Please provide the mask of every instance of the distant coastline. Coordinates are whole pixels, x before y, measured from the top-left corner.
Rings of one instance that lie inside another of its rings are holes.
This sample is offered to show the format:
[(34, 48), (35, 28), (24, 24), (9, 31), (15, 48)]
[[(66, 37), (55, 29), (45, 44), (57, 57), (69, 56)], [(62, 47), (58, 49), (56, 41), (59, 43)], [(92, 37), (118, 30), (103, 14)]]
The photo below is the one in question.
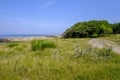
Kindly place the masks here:
[(49, 37), (53, 37), (57, 35), (48, 35), (36, 34), (8, 34), (6, 35), (0, 35), (0, 39), (7, 38), (23, 38), (36, 37), (43, 37), (41, 36)]
[(11, 35), (0, 35), (0, 43), (14, 42), (18, 42), (29, 41), (36, 39), (51, 39), (60, 37), (61, 36), (49, 35), (45, 35), (31, 34), (13, 34)]

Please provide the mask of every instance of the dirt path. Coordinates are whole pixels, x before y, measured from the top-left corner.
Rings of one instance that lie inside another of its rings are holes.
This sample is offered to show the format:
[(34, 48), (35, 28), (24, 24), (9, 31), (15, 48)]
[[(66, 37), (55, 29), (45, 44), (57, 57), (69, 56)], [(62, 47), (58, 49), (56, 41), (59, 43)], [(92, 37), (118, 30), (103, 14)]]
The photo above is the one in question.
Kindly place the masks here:
[(105, 47), (105, 45), (112, 47), (112, 50), (117, 53), (120, 54), (120, 45), (118, 45), (114, 42), (108, 40), (100, 39), (91, 39), (89, 42), (89, 44), (93, 46), (94, 47), (101, 48)]

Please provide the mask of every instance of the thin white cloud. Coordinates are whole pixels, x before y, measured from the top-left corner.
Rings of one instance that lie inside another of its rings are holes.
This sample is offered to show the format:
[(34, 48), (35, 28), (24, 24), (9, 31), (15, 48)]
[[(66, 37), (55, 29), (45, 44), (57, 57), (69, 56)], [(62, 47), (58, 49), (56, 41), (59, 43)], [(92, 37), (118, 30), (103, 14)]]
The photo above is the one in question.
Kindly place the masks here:
[(43, 5), (38, 7), (39, 10), (42, 10), (50, 7), (56, 3), (57, 2), (59, 1), (57, 0), (52, 0), (50, 1), (45, 4), (43, 4)]

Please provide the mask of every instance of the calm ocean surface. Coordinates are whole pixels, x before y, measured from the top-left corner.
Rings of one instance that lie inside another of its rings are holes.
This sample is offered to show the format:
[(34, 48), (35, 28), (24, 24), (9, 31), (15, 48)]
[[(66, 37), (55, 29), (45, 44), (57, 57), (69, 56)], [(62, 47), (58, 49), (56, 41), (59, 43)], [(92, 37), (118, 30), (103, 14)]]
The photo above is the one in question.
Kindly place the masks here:
[(0, 38), (23, 38), (30, 37), (34, 37), (45, 36), (49, 36), (47, 35), (36, 35), (32, 34), (34, 35), (30, 34), (24, 34), (26, 35), (21, 34), (23, 35), (19, 35), (13, 34), (15, 35), (0, 35)]

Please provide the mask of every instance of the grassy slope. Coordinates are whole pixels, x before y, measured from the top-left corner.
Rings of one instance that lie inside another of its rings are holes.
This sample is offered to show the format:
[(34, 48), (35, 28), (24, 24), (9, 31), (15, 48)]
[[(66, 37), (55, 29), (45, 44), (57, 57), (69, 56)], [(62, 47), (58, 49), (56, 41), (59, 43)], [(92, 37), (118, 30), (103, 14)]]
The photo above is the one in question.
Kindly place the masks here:
[(77, 58), (71, 58), (71, 55), (74, 54), (74, 45), (78, 45), (81, 47), (78, 49), (82, 49), (82, 50), (90, 48), (90, 46), (86, 44), (89, 39), (54, 39), (51, 41), (54, 41), (57, 45), (57, 49), (46, 49), (42, 51), (41, 50), (37, 51), (32, 51), (30, 42), (23, 42), (16, 46), (11, 48), (5, 45), (4, 44), (0, 45), (0, 80), (120, 80), (120, 55), (112, 53), (112, 55), (110, 59), (99, 59), (95, 58), (89, 54), (87, 54), (81, 57)]
[(120, 45), (120, 34), (116, 34), (112, 35), (109, 35), (109, 37), (101, 37), (101, 38), (113, 41)]

